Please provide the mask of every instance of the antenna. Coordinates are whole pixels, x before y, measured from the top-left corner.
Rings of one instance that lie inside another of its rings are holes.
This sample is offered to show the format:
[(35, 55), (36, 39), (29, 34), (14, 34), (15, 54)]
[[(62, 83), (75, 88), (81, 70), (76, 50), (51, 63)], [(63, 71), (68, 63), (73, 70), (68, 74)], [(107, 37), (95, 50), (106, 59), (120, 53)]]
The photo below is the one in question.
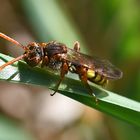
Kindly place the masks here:
[[(24, 46), (15, 40), (4, 34), (0, 32), (0, 37), (6, 39), (4, 40), (9, 40), (7, 41), (11, 42), (16, 45), (24, 49), (24, 50), (28, 50), (29, 49), (25, 46)], [(9, 61), (6, 63), (0, 66), (0, 71), (6, 67), (7, 66), (13, 64), (13, 63), (22, 59), (28, 55), (26, 54), (24, 54), (18, 57), (13, 59), (14, 60)]]
[(6, 63), (0, 66), (0, 71), (6, 67), (7, 66), (13, 64), (13, 63), (22, 59), (28, 55), (24, 54), (20, 56), (11, 60), (12, 61), (9, 61)]
[(0, 37), (6, 39), (4, 40), (9, 40), (7, 41), (11, 42), (16, 45), (24, 49), (24, 50), (28, 50), (29, 49), (25, 46), (24, 46), (17, 41), (12, 38), (11, 38), (8, 36), (0, 32)]

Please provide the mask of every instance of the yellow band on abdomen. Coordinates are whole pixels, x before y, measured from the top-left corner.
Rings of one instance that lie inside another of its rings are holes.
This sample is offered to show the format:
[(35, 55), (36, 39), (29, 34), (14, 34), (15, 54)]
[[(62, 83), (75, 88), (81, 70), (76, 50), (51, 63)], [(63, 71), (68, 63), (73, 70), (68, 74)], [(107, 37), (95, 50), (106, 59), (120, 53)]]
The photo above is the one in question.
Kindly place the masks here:
[(107, 83), (107, 79), (98, 73), (91, 69), (88, 69), (87, 74), (87, 76), (88, 80), (94, 83), (101, 85), (105, 85)]
[(87, 78), (94, 78), (95, 76), (95, 71), (90, 69), (88, 69), (87, 74)]

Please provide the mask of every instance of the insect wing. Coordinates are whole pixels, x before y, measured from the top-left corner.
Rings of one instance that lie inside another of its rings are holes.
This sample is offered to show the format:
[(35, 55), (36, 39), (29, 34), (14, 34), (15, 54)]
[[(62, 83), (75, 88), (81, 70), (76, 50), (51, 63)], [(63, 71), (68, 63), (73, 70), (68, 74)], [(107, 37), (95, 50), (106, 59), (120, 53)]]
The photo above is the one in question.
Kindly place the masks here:
[(66, 56), (67, 61), (68, 61), (73, 64), (76, 65), (87, 67), (87, 68), (95, 70), (98, 74), (102, 75), (108, 79), (112, 79), (116, 80), (121, 78), (122, 76), (122, 72), (108, 61), (109, 60), (103, 60), (96, 57), (91, 57), (87, 55), (77, 52), (75, 50), (68, 48), (67, 57)]
[(116, 79), (116, 80), (121, 78), (123, 74), (122, 73), (121, 71), (107, 60), (102, 60), (98, 58), (94, 57), (96, 58), (92, 58), (94, 59), (92, 60), (95, 67), (95, 71), (101, 75), (105, 76), (107, 79)]

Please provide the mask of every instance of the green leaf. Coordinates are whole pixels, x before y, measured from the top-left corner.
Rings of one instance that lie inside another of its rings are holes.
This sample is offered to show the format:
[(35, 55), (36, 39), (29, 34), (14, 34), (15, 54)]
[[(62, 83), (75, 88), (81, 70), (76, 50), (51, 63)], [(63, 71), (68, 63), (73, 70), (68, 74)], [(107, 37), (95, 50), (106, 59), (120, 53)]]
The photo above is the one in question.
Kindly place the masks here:
[[(94, 84), (92, 84), (92, 88), (94, 89), (94, 92), (99, 100), (99, 102), (96, 106), (96, 104), (93, 100), (93, 99), (88, 93), (86, 89), (79, 80), (71, 79), (73, 78), (66, 77), (64, 81), (62, 83), (60, 87), (58, 92), (69, 97), (78, 101), (86, 105), (106, 113), (130, 123), (134, 125), (140, 126), (140, 103), (137, 102), (121, 96), (112, 92), (106, 90)], [(48, 88), (53, 90), (55, 89), (55, 85), (60, 77), (52, 72), (47, 70), (48, 69), (42, 69), (38, 67), (34, 68), (29, 67), (28, 65), (23, 62), (18, 62), (13, 65), (8, 66), (1, 71), (0, 74), (0, 80), (5, 80), (11, 82), (29, 84), (48, 87)], [(0, 65), (12, 59), (12, 58), (3, 54), (0, 54)]]

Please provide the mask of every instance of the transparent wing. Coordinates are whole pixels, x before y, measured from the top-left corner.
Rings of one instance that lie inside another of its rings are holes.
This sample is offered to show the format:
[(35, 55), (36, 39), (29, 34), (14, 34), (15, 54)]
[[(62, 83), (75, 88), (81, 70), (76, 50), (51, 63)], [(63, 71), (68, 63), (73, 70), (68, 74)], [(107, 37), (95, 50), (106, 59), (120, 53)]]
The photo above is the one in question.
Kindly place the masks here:
[(97, 58), (93, 58), (93, 64), (95, 68), (95, 71), (109, 79), (120, 79), (122, 76), (122, 72), (107, 60), (101, 60)]
[(113, 65), (107, 60), (103, 60), (96, 57), (91, 57), (87, 55), (77, 52), (71, 49), (68, 49), (68, 52), (66, 57), (67, 61), (68, 61), (76, 65), (78, 65), (85, 66), (94, 70), (99, 74), (104, 76), (109, 79), (120, 79), (122, 77), (123, 73), (117, 68)]

